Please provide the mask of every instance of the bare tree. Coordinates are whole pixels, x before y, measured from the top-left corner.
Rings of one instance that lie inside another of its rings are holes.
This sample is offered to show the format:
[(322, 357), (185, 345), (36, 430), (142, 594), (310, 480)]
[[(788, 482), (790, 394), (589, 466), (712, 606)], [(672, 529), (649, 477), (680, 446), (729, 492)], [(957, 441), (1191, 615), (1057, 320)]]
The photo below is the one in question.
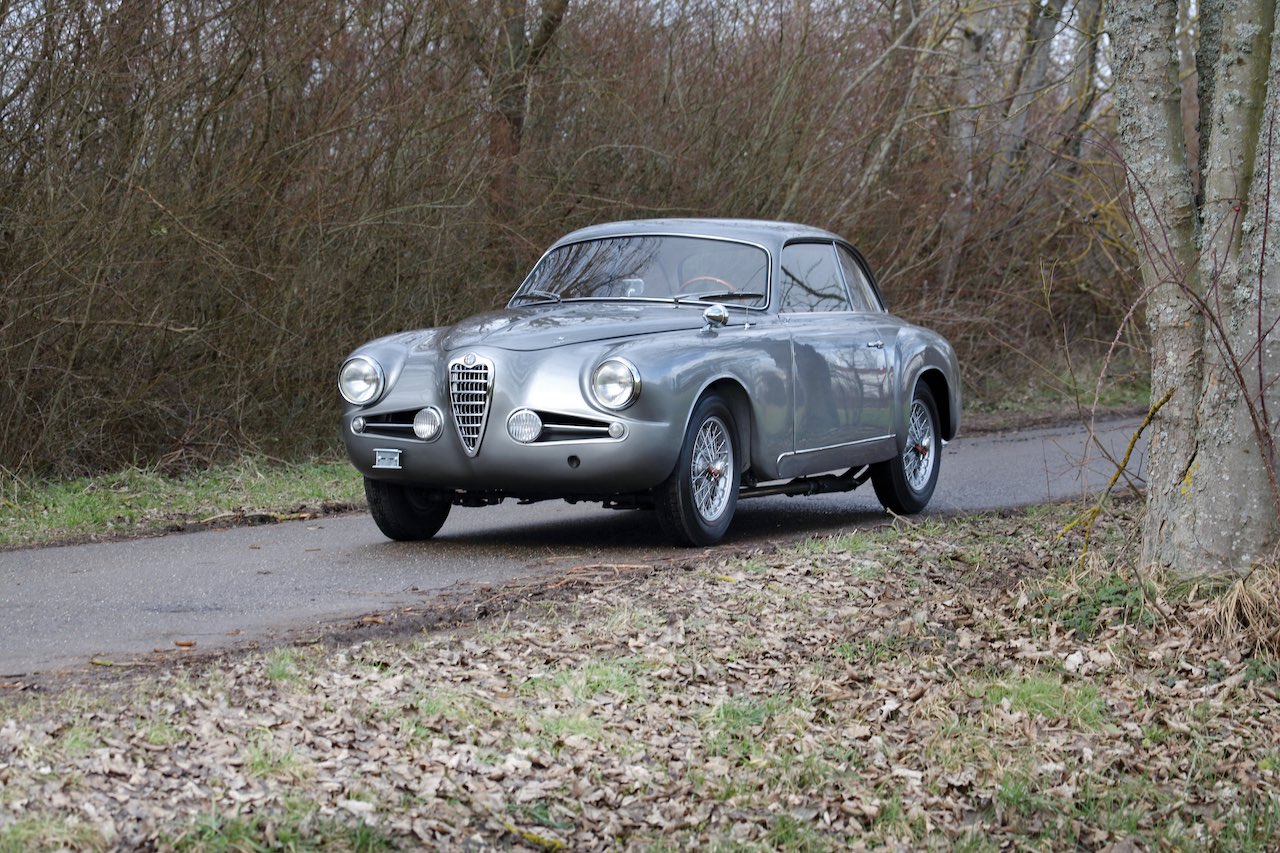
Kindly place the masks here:
[[(180, 466), (255, 447), (280, 456), (332, 448), (332, 370), (353, 343), (400, 328), (440, 325), (499, 304), (547, 242), (574, 227), (611, 218), (669, 215), (785, 217), (822, 224), (855, 238), (873, 260), (896, 311), (943, 329), (963, 353), (970, 383), (993, 382), (1047, 350), (1056, 334), (1109, 338), (1133, 267), (1114, 229), (1120, 185), (1113, 165), (1060, 156), (1066, 141), (1099, 135), (1094, 50), (1097, 0), (1070, 1), (1039, 60), (1049, 69), (1023, 111), (1025, 142), (997, 197), (983, 179), (997, 158), (1025, 38), (1030, 0), (967, 5), (937, 0), (591, 0), (313, 0), (82, 0), (0, 2), (0, 469), (69, 473), (161, 460)], [(1039, 283), (1042, 258), (1054, 258), (1062, 285), (1046, 298)], [(956, 36), (966, 19), (984, 36), (982, 46)]]
[(1274, 44), (1275, 4), (1269, 0), (1201, 0), (1197, 52), (1200, 145), (1197, 158), (1188, 158), (1177, 50), (1177, 4), (1144, 0), (1111, 0), (1110, 27), (1121, 145), (1131, 176), (1135, 226), (1140, 240), (1152, 353), (1152, 394), (1157, 399), (1173, 394), (1157, 414), (1151, 439), (1148, 508), (1143, 544), (1145, 560), (1190, 576), (1224, 571), (1242, 573), (1273, 554), (1280, 540), (1280, 493), (1276, 479), (1276, 402), (1268, 399), (1280, 374), (1280, 344), (1275, 337), (1280, 301), (1280, 270), (1272, 204), (1280, 200), (1280, 163), (1275, 163), (1280, 99), (1280, 44)]
[(488, 194), (491, 208), (501, 224), (510, 224), (514, 214), (513, 205), (517, 198), (516, 173), (527, 115), (530, 79), (549, 49), (568, 9), (569, 0), (544, 0), (536, 15), (531, 16), (528, 0), (503, 0), (496, 4), (484, 2), (474, 4), (467, 0), (454, 0), (450, 5), (477, 68), (487, 83), (489, 104), (488, 143), (492, 169)]

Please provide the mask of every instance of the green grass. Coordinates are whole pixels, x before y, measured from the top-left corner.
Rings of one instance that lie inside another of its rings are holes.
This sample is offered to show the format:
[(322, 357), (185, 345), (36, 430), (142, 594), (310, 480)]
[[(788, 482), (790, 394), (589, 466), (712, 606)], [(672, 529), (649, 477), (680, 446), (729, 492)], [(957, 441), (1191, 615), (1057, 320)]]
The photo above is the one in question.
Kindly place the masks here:
[(354, 853), (370, 853), (397, 848), (391, 838), (380, 828), (361, 822), (351, 825), (317, 815), (314, 806), (307, 804), (294, 804), (283, 815), (207, 813), (198, 818), (179, 836), (171, 840), (169, 846), (178, 851), (206, 853), (256, 853), (260, 851), (350, 851)]
[(1091, 684), (1070, 685), (1064, 682), (1059, 673), (1037, 673), (1006, 679), (988, 685), (985, 690), (986, 701), (992, 706), (1002, 705), (1007, 699), (1010, 712), (1022, 712), (1032, 717), (1042, 717), (1049, 721), (1064, 720), (1073, 727), (1088, 731), (1097, 730), (1108, 722), (1105, 704), (1096, 687)]
[(646, 692), (637, 679), (635, 662), (625, 658), (610, 660), (595, 660), (587, 662), (584, 666), (562, 669), (548, 675), (532, 678), (519, 687), (522, 693), (548, 697), (560, 696), (575, 701), (589, 699), (601, 693), (610, 693), (628, 701), (634, 701), (644, 696)]
[(70, 757), (79, 757), (88, 753), (102, 745), (97, 733), (92, 727), (83, 725), (73, 725), (61, 733), (60, 738), (61, 748), (64, 754)]
[(1133, 579), (1112, 571), (1102, 578), (1091, 578), (1087, 584), (1066, 585), (1059, 579), (1051, 580), (1032, 593), (1030, 597), (1042, 618), (1074, 633), (1080, 639), (1091, 639), (1100, 629), (1113, 624), (1127, 624), (1148, 627), (1154, 623), (1155, 616), (1147, 606), (1144, 591)]
[(19, 546), (73, 540), (95, 535), (124, 535), (159, 532), (192, 523), (233, 519), (237, 515), (287, 516), (305, 507), (315, 510), (325, 504), (357, 504), (363, 500), (361, 478), (347, 462), (327, 461), (286, 465), (248, 457), (230, 465), (219, 466), (178, 478), (168, 477), (154, 470), (136, 469), (58, 482), (0, 479), (0, 546)]
[(60, 851), (64, 850), (103, 851), (110, 849), (112, 845), (94, 828), (82, 822), (76, 822), (50, 815), (38, 815), (22, 818), (0, 827), (0, 853), (32, 853), (36, 851)]
[(304, 656), (298, 649), (290, 648), (277, 648), (268, 653), (263, 660), (264, 669), (267, 678), (274, 682), (296, 682), (301, 681), (304, 675), (305, 665)]

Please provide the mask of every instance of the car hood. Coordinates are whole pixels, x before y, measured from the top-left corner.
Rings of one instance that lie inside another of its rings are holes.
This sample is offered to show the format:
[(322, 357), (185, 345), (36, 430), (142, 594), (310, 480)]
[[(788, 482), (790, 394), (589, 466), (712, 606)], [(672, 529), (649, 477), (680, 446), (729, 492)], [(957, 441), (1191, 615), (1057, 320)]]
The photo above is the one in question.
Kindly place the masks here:
[(447, 351), (476, 346), (488, 346), (517, 351), (532, 351), (573, 344), (674, 331), (698, 329), (705, 325), (700, 305), (664, 303), (635, 305), (616, 302), (594, 302), (590, 303), (565, 303), (506, 309), (472, 317), (444, 330), (434, 344)]

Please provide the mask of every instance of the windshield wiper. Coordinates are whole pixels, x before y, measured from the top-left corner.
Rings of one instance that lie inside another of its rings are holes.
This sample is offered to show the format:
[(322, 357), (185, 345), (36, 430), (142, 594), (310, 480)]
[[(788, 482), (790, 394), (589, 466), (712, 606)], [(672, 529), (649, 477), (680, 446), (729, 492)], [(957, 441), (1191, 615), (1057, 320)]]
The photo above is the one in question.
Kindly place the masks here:
[(764, 293), (745, 291), (734, 291), (724, 290), (703, 293), (680, 295), (675, 297), (675, 302), (692, 301), (728, 300), (749, 299), (764, 299)]
[(552, 292), (541, 290), (529, 290), (512, 296), (512, 301), (517, 300), (534, 299), (559, 303), (562, 301), (560, 295)]

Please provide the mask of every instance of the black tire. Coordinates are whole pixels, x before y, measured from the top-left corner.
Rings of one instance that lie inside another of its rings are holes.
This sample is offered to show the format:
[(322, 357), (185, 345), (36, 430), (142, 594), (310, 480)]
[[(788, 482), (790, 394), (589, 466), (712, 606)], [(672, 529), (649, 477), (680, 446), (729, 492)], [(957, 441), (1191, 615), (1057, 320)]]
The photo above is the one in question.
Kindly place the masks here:
[(871, 466), (871, 478), (877, 497), (885, 508), (895, 513), (906, 515), (918, 513), (927, 505), (935, 489), (941, 465), (940, 421), (936, 404), (929, 388), (921, 383), (916, 387), (907, 420), (908, 435), (906, 447), (900, 455)]
[(448, 493), (422, 488), (367, 478), (363, 479), (365, 492), (373, 519), (383, 534), (392, 540), (401, 541), (418, 541), (430, 539), (439, 531), (449, 514), (452, 502)]
[(668, 479), (655, 490), (654, 497), (659, 522), (665, 534), (677, 544), (687, 546), (711, 545), (722, 539), (734, 516), (741, 479), (736, 429), (730, 409), (718, 395), (708, 394), (694, 408), (675, 469)]

